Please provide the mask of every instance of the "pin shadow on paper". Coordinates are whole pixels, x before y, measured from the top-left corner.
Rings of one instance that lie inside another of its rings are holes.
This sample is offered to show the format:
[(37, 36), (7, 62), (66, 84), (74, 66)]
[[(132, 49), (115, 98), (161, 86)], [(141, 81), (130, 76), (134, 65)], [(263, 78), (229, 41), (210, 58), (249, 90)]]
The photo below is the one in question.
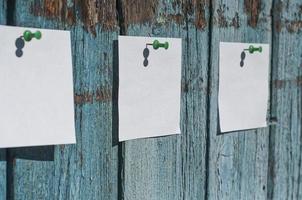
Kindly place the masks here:
[(22, 57), (23, 55), (23, 49), (25, 45), (25, 41), (28, 42), (30, 42), (33, 38), (37, 38), (35, 39), (40, 40), (42, 36), (42, 33), (39, 31), (37, 31), (33, 33), (31, 31), (27, 30), (25, 31), (24, 31), (23, 35), (17, 38), (15, 42), (15, 45), (17, 49), (16, 49), (15, 53), (17, 57)]
[(143, 53), (144, 59), (143, 64), (145, 67), (148, 66), (149, 62), (148, 59), (150, 52), (148, 48), (148, 46), (151, 46), (152, 44), (153, 49), (156, 50), (160, 48), (163, 48), (167, 50), (169, 47), (169, 43), (167, 41), (163, 43), (161, 43), (157, 40), (154, 40), (153, 43), (147, 43), (145, 49), (144, 48)]
[(22, 57), (23, 53), (23, 49), (25, 45), (25, 43), (22, 37), (18, 37), (20, 38), (17, 38), (15, 43), (16, 47), (17, 48), (15, 53), (17, 57)]
[(146, 68), (147, 67), (149, 62), (148, 59), (148, 55), (149, 57), (150, 52), (147, 45), (146, 46), (146, 47), (143, 52), (144, 59), (143, 64)]
[(262, 52), (262, 48), (261, 46), (257, 47), (255, 47), (252, 45), (250, 45), (248, 49), (244, 49), (241, 53), (241, 57), (240, 66), (242, 67), (244, 66), (244, 62), (246, 55), (245, 51), (247, 51), (251, 54), (255, 53), (253, 52), (257, 52), (261, 53)]

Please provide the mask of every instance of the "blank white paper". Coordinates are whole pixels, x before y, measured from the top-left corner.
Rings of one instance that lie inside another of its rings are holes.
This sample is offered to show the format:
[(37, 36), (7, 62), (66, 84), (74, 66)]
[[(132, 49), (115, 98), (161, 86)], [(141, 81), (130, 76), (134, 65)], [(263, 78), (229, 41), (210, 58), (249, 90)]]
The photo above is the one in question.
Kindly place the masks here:
[[(169, 135), (176, 134), (180, 134), (180, 104), (181, 82), (181, 39), (170, 38), (137, 37), (123, 36), (119, 36), (118, 45), (119, 43), (119, 122), (119, 141), (142, 138)], [(143, 65), (144, 60), (143, 51), (146, 47), (146, 43), (151, 43), (156, 39), (162, 42), (169, 41), (169, 47), (167, 50), (163, 49), (154, 50), (152, 46), (148, 46), (149, 51), (148, 62), (148, 66)]]
[[(49, 30), (37, 28), (27, 28), (4, 26), (0, 26), (0, 98), (0, 148), (12, 147), (29, 146), (63, 144), (75, 143), (74, 109), (73, 92), (72, 63), (71, 52), (70, 31), (65, 31)], [(22, 57), (17, 57), (15, 53), (17, 48), (15, 44), (17, 38), (21, 36), (26, 29), (34, 32), (39, 29), (42, 33), (42, 37), (39, 41), (34, 38), (29, 42), (25, 42)]]
[[(219, 95), (218, 99), (220, 124), (221, 132), (227, 132), (241, 130), (253, 129), (267, 126), (267, 109), (269, 93), (269, 44), (239, 43), (220, 42), (219, 65)], [(262, 46), (262, 53), (256, 52), (252, 54), (246, 51), (246, 55), (243, 67), (240, 66), (241, 54), (244, 49), (248, 49), (250, 45), (257, 47)]]

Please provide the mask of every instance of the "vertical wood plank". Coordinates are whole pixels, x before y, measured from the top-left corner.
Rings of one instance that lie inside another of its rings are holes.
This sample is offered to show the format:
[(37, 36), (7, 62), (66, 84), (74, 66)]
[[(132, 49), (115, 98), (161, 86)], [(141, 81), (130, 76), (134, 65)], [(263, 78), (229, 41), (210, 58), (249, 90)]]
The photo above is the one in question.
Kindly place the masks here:
[(302, 118), (301, 114), (302, 110), (302, 47), (302, 4), (300, 0), (286, 1), (275, 0), (273, 10), (273, 17), (274, 21), (273, 28), (273, 50), (272, 54), (273, 70), (273, 83), (272, 87), (273, 91), (273, 98), (272, 115), (276, 118), (277, 123), (272, 130), (270, 136), (269, 185), (269, 199), (302, 199), (302, 188), (301, 181), (302, 167), (301, 163), (302, 157)]
[(1, 149), (0, 152), (0, 200), (5, 200), (6, 198), (6, 187), (7, 183), (6, 174), (7, 174), (6, 172), (7, 168), (6, 161), (6, 153), (5, 149)]
[[(113, 40), (117, 38), (118, 29), (116, 21), (115, 1), (79, 1), (73, 0), (67, 1), (55, 0), (51, 1), (34, 0), (28, 1), (16, 0), (16, 25), (61, 29), (70, 29), (72, 42), (75, 103), (75, 112), (77, 145), (65, 145), (55, 146), (53, 153), (51, 147), (43, 148), (42, 151), (53, 156), (52, 160), (45, 156), (34, 161), (32, 156), (23, 159), (24, 154), (20, 149), (16, 149), (15, 155), (14, 180), (14, 199), (117, 199), (118, 147), (113, 145), (112, 138), (112, 114), (111, 110), (112, 86), (112, 73), (113, 53)], [(35, 154), (36, 148), (31, 148), (30, 152)]]
[[(7, 181), (6, 176), (7, 167), (6, 162), (6, 149), (0, 149), (0, 200), (5, 200), (6, 198), (6, 185)], [(7, 22), (6, 17), (7, 19), (7, 10), (6, 1), (0, 1), (0, 23), (1, 25), (5, 25)]]
[(271, 5), (271, 1), (250, 0), (240, 1), (231, 1), (224, 0), (220, 1), (213, 1), (212, 8), (212, 22), (211, 55), (210, 86), (211, 90), (210, 97), (210, 136), (209, 169), (208, 199), (266, 199), (267, 191), (268, 152), (269, 132), (269, 128), (264, 128), (255, 130), (235, 132), (227, 134), (218, 135), (218, 111), (217, 100), (218, 91), (219, 49), (219, 41), (236, 42), (256, 42), (271, 43), (271, 19), (270, 15)]
[(185, 199), (198, 200), (203, 199), (205, 195), (206, 173), (206, 115), (207, 91), (208, 49), (209, 44), (208, 41), (209, 34), (208, 23), (209, 14), (208, 9), (208, 1), (177, 1), (173, 2), (169, 1), (146, 1), (134, 4), (129, 1), (125, 0), (121, 2), (123, 17), (121, 27), (123, 27), (125, 35), (146, 36), (179, 37), (183, 39), (183, 47), (182, 54), (183, 64), (182, 68), (181, 125), (182, 135), (143, 139), (124, 142), (124, 174), (123, 191), (124, 199), (131, 200), (137, 200), (146, 199), (150, 200), (167, 199)]
[(0, 23), (1, 25), (5, 25), (6, 23), (7, 10), (6, 1), (1, 1), (0, 4)]

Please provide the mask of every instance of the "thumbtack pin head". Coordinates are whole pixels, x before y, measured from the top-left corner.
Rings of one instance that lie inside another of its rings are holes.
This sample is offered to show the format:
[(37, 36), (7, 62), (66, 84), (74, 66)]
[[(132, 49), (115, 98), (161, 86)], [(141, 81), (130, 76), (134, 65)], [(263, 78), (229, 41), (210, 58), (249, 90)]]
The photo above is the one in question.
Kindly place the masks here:
[(31, 31), (27, 30), (25, 32), (24, 30), (23, 36), (24, 40), (28, 42), (29, 40), (30, 42), (32, 38), (32, 34)]
[(261, 54), (262, 50), (262, 47), (261, 46), (257, 48), (252, 45), (250, 45), (248, 49), (244, 49), (245, 52), (245, 50), (252, 54), (256, 51), (260, 52)]
[(158, 49), (160, 46), (160, 42), (158, 40), (154, 40), (153, 43), (153, 47), (154, 49)]
[(152, 44), (153, 48), (155, 49), (159, 49), (161, 47), (165, 49), (168, 49), (169, 47), (169, 43), (168, 42), (162, 43), (161, 44), (158, 40), (154, 40)]
[(254, 52), (254, 47), (255, 46), (251, 45), (249, 47), (249, 52), (252, 53)]
[(34, 33), (34, 37), (39, 40), (41, 39), (42, 35), (43, 34), (39, 31), (37, 31)]
[(164, 48), (167, 49), (169, 48), (169, 44), (170, 43), (166, 42), (163, 44), (165, 45)]
[(39, 31), (34, 32), (36, 33), (32, 33), (31, 31), (27, 30), (25, 32), (24, 30), (23, 36), (24, 40), (28, 42), (32, 40), (32, 38), (41, 39), (42, 35), (43, 34)]

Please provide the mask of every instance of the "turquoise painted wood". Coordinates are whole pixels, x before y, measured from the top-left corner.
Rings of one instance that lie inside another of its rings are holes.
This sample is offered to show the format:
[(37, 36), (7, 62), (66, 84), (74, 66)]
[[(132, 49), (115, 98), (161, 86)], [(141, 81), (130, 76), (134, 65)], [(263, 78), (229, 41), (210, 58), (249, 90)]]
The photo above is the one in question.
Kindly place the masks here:
[[(41, 147), (5, 149), (0, 150), (0, 199), (49, 199), (162, 200), (241, 199), (301, 199), (302, 121), (301, 111), (302, 95), (302, 20), (302, 3), (298, 0), (285, 1), (277, 0), (239, 0), (235, 1), (219, 0), (198, 0), (194, 1), (164, 0), (151, 0), (135, 2), (130, 0), (119, 0), (115, 1), (95, 0), (80, 1), (76, 0), (2, 0), (0, 4), (0, 24), (70, 30), (72, 42), (77, 144)], [(119, 35), (182, 37), (183, 41), (182, 58), (181, 135), (136, 140), (118, 143), (117, 139), (116, 86), (118, 77), (115, 41)], [(220, 41), (249, 42), (263, 42), (271, 44), (271, 94), (270, 117), (277, 120), (276, 124), (262, 129), (236, 132), (222, 135), (218, 131), (217, 99), (218, 89), (218, 46)]]
[[(113, 52), (113, 40), (117, 39), (116, 15), (113, 15), (112, 27), (104, 23), (103, 27), (93, 21), (95, 16), (99, 15), (99, 21), (107, 20), (108, 15), (101, 16), (103, 11), (96, 11), (90, 14), (90, 6), (96, 6), (92, 4), (77, 5), (70, 1), (62, 7), (60, 1), (30, 1), (16, 0), (15, 24), (19, 26), (29, 26), (45, 28), (66, 29), (71, 30), (73, 58), (73, 64), (75, 100), (77, 145), (65, 145), (41, 149), (41, 153), (53, 154), (53, 158), (43, 157), (38, 160), (19, 158), (23, 150), (15, 149), (14, 158), (15, 165), (13, 171), (14, 187), (10, 198), (17, 199), (117, 199), (118, 151), (118, 146), (112, 144), (112, 127), (111, 96)], [(115, 4), (106, 3), (106, 10), (115, 13)], [(40, 155), (35, 148), (28, 150), (36, 155)], [(80, 18), (87, 20), (83, 22)]]
[(246, 1), (241, 3), (226, 0), (215, 3), (212, 8), (213, 18), (212, 17), (211, 50), (210, 86), (211, 90), (209, 109), (210, 109), (209, 118), (210, 127), (209, 132), (209, 166), (208, 171), (209, 185), (208, 189), (209, 199), (265, 199), (267, 195), (268, 154), (269, 140), (269, 127), (255, 130), (235, 132), (228, 134), (218, 135), (218, 112), (217, 101), (218, 97), (219, 63), (219, 41), (269, 43), (271, 46), (271, 20), (270, 13), (272, 1)]
[(128, 1), (122, 1), (125, 35), (131, 35), (150, 36), (179, 37), (183, 38), (182, 47), (182, 90), (181, 129), (183, 134), (180, 136), (170, 136), (151, 139), (142, 139), (130, 141), (126, 141), (124, 145), (124, 174), (123, 187), (124, 199), (130, 200), (153, 199), (151, 200), (166, 199), (203, 199), (206, 194), (206, 134), (207, 126), (206, 122), (207, 89), (207, 77), (208, 63), (209, 31), (207, 21), (209, 17), (208, 3), (193, 3), (187, 2), (182, 4), (178, 4), (168, 1), (149, 2), (144, 4), (131, 5)]
[(272, 113), (278, 121), (278, 125), (273, 128), (270, 134), (269, 173), (269, 192), (268, 197), (272, 199), (302, 199), (302, 194), (301, 175), (302, 169), (301, 165), (302, 153), (302, 118), (301, 113), (302, 109), (301, 105), (302, 101), (302, 47), (302, 5), (301, 1), (290, 1), (286, 2), (280, 1), (275, 1), (273, 8), (273, 19), (274, 17), (273, 30), (274, 34), (273, 41), (272, 61), (273, 67), (272, 72), (273, 86), (273, 100)]

